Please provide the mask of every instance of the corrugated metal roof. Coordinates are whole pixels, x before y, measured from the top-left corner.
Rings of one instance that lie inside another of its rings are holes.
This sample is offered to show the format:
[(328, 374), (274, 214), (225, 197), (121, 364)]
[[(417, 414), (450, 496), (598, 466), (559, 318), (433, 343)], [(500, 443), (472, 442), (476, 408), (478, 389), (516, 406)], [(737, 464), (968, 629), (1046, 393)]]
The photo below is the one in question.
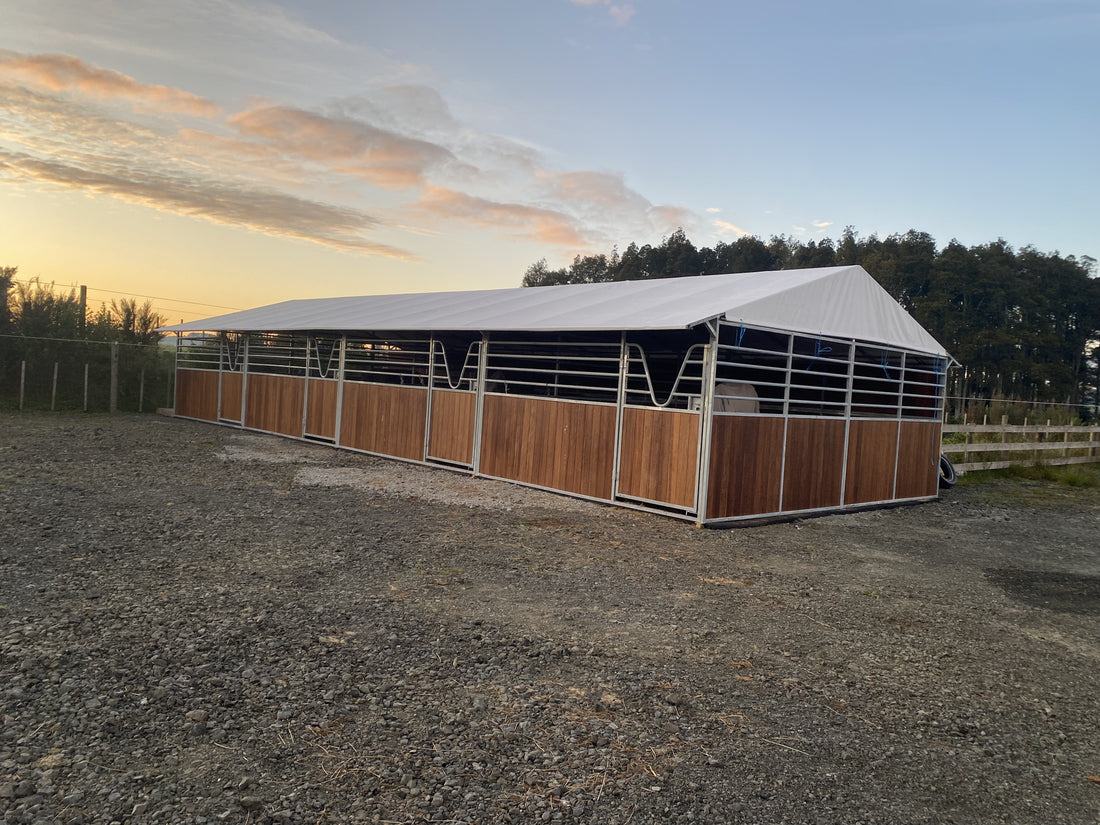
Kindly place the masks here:
[(327, 331), (360, 332), (523, 331), (538, 332), (687, 329), (715, 318), (791, 331), (873, 341), (936, 354), (947, 353), (861, 266), (849, 266), (545, 287), (295, 300), (162, 328), (166, 332), (213, 331)]

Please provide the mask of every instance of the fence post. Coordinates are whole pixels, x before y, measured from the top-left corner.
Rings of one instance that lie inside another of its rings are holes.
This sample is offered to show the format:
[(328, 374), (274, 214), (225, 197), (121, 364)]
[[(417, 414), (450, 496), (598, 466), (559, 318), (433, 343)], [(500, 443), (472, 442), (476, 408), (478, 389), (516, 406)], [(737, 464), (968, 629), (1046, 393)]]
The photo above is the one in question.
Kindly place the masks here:
[(89, 366), (86, 362), (84, 366), (83, 402), (83, 411), (88, 413), (88, 402), (89, 380)]
[(25, 381), (26, 361), (22, 359), (21, 364), (19, 390), (19, 410), (22, 411), (24, 407), (25, 385)]
[(51, 405), (50, 410), (55, 412), (56, 404), (56, 400), (58, 376), (58, 362), (55, 361), (53, 371), (51, 394)]
[[(1070, 434), (1069, 430), (1065, 430), (1064, 435), (1063, 442), (1070, 442)], [(1062, 454), (1064, 458), (1068, 458), (1070, 451), (1068, 447), (1063, 448)]]
[(143, 412), (144, 380), (145, 382), (145, 371), (143, 368), (140, 372), (139, 393), (139, 400), (138, 411), (139, 413)]
[(112, 341), (110, 349), (110, 377), (109, 400), (109, 413), (113, 414), (117, 412), (118, 378), (118, 365), (119, 345), (117, 341)]

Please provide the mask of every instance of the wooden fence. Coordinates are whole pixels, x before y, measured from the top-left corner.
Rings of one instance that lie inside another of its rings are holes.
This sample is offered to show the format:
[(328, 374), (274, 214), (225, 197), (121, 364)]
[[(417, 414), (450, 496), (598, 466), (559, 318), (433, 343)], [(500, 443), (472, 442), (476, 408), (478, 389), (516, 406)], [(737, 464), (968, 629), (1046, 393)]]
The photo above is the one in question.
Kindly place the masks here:
[[(944, 425), (942, 450), (954, 464), (957, 473), (961, 474), (970, 471), (999, 469), (1017, 465), (1068, 465), (1100, 461), (1097, 449), (1100, 445), (1100, 427), (1033, 425), (1011, 425), (1003, 424)], [(949, 437), (953, 434), (963, 434), (966, 440), (960, 443)]]

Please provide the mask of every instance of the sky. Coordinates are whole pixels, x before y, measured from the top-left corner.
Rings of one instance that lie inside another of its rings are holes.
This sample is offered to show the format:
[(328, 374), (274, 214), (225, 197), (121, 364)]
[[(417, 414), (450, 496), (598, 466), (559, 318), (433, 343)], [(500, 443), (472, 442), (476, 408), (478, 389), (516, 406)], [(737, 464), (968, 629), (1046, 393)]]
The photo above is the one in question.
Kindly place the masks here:
[(540, 258), (559, 268), (575, 257), (660, 241), (680, 227), (698, 247), (753, 235), (836, 240), (848, 225), (864, 236), (926, 231), (942, 246), (954, 238), (969, 246), (997, 240), (1068, 255), (1100, 257), (1100, 5), (1096, 0), (835, 0), (829, 4), (786, 0), (308, 0), (0, 0), (0, 265), (63, 287), (87, 284), (90, 303), (126, 296), (147, 297), (173, 323), (294, 298), (510, 287)]

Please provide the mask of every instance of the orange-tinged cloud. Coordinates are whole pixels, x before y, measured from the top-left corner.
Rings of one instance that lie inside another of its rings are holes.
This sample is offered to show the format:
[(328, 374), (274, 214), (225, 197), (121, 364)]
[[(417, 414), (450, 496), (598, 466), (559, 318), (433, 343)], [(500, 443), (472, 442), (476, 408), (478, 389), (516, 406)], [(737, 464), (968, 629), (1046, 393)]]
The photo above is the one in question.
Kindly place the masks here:
[(629, 209), (643, 211), (649, 209), (651, 205), (649, 201), (626, 185), (622, 175), (585, 170), (547, 175), (555, 197), (573, 203), (599, 207), (601, 209)]
[(485, 199), (442, 187), (430, 187), (416, 205), (419, 211), (436, 218), (460, 220), (482, 227), (505, 228), (517, 231), (521, 235), (552, 244), (574, 248), (587, 246), (587, 242), (573, 218), (559, 211), (521, 204), (506, 203)]
[(198, 218), (222, 225), (243, 227), (269, 235), (307, 241), (343, 251), (372, 254), (403, 260), (414, 260), (415, 256), (406, 251), (365, 240), (363, 233), (379, 226), (379, 221), (358, 210), (304, 199), (271, 189), (235, 185), (216, 180), (195, 178), (151, 169), (119, 168), (118, 164), (104, 163), (95, 168), (90, 162), (81, 165), (0, 150), (0, 177), (109, 196), (175, 214)]
[(72, 56), (52, 54), (38, 55), (24, 55), (16, 52), (0, 51), (0, 70), (25, 82), (55, 91), (73, 90), (89, 97), (105, 100), (120, 100), (134, 107), (173, 113), (212, 118), (220, 115), (220, 108), (209, 100), (179, 89), (160, 85), (145, 84), (117, 71), (89, 65)]
[(424, 184), (426, 172), (431, 168), (455, 160), (454, 155), (447, 149), (436, 144), (381, 129), (359, 120), (331, 117), (286, 106), (262, 106), (231, 116), (228, 121), (245, 137), (262, 141), (280, 151), (323, 164), (335, 171), (360, 178), (379, 186), (396, 189), (408, 188)]
[(732, 223), (724, 220), (716, 219), (712, 222), (720, 236), (729, 236), (731, 235), (739, 237), (751, 235), (751, 233)]

